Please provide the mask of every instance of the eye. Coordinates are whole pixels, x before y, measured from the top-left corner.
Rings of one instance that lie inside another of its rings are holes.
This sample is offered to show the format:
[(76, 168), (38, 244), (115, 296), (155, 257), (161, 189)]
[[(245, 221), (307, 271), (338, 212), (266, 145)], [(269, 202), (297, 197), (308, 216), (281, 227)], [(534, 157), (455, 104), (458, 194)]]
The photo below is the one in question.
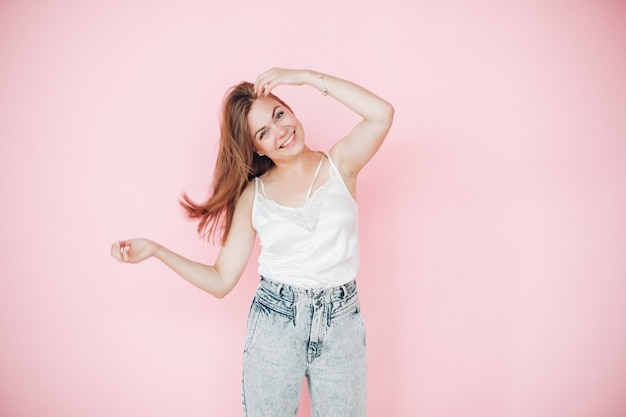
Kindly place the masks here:
[(284, 114), (284, 111), (280, 111), (278, 112), (277, 112), (276, 116), (275, 116), (277, 120), (283, 119), (282, 118)]
[(259, 139), (262, 139), (268, 134), (269, 130), (270, 129), (263, 129), (260, 134), (259, 137)]

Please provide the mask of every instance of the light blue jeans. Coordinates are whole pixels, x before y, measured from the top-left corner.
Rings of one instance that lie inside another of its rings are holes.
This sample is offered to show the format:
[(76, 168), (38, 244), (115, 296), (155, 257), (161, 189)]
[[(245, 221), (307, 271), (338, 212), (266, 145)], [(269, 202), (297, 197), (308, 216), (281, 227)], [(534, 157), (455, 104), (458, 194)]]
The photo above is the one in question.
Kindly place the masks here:
[(366, 397), (365, 330), (361, 316), (355, 280), (342, 286), (324, 290), (303, 289), (274, 282), (262, 277), (250, 310), (245, 340), (242, 391), (244, 417), (294, 417), (297, 413), (303, 378), (307, 378), (313, 417), (364, 417)]

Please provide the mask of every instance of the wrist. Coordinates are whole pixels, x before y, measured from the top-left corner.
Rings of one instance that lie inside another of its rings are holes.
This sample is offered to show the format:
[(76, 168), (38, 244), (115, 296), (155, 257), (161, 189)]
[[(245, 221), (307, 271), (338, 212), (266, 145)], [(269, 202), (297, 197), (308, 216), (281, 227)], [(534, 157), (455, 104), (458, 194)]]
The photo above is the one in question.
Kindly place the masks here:
[(166, 252), (166, 248), (156, 242), (152, 241), (151, 240), (152, 249), (150, 252), (150, 256), (152, 256), (161, 260), (163, 260), (164, 256)]
[(308, 70), (309, 82), (311, 86), (315, 88), (323, 95), (328, 95), (328, 90), (325, 76), (322, 72), (312, 70)]
[(320, 85), (319, 92), (324, 96), (328, 95), (328, 90), (324, 81), (324, 77), (322, 73), (319, 73), (317, 76), (318, 80)]

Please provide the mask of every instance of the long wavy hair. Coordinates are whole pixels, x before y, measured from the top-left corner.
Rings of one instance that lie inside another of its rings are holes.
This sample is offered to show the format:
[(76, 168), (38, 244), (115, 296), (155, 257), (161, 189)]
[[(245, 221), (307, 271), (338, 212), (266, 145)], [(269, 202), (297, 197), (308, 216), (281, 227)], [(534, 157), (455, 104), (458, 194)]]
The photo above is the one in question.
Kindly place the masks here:
[[(197, 231), (204, 238), (208, 240), (219, 234), (221, 245), (225, 242), (231, 227), (236, 203), (250, 180), (268, 171), (274, 164), (272, 160), (265, 156), (259, 156), (255, 151), (252, 134), (249, 129), (247, 117), (253, 104), (257, 97), (254, 91), (254, 85), (248, 82), (243, 82), (229, 89), (223, 103), (221, 113), (221, 123), (218, 155), (214, 173), (211, 195), (206, 202), (199, 204), (190, 199), (187, 194), (183, 193), (179, 202), (190, 218), (199, 219)], [(270, 93), (270, 97), (274, 98), (286, 108), (292, 111), (282, 100)]]

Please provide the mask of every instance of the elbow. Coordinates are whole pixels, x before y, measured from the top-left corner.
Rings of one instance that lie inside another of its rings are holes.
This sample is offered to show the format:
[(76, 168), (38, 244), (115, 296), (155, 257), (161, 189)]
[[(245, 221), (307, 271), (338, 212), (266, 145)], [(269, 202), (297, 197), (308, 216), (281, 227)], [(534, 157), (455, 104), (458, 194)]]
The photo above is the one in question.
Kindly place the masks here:
[(216, 274), (211, 276), (214, 277), (207, 281), (204, 290), (212, 295), (218, 299), (222, 299), (228, 295), (232, 290), (235, 286), (239, 278), (239, 276), (235, 278), (227, 273), (222, 272), (219, 267), (216, 265), (211, 268)]
[(395, 109), (391, 103), (387, 102), (386, 101), (385, 110), (385, 114), (389, 125), (391, 125), (392, 124), (395, 112)]
[(218, 299), (222, 299), (226, 297), (230, 292), (231, 289), (220, 289), (210, 292), (214, 297)]
[(377, 112), (377, 118), (379, 123), (389, 129), (393, 121), (395, 110), (392, 104), (386, 101), (382, 101), (381, 105)]
[(210, 291), (209, 291), (211, 295), (218, 299), (222, 299), (224, 298), (231, 292), (234, 287), (234, 285), (223, 284), (218, 286)]

